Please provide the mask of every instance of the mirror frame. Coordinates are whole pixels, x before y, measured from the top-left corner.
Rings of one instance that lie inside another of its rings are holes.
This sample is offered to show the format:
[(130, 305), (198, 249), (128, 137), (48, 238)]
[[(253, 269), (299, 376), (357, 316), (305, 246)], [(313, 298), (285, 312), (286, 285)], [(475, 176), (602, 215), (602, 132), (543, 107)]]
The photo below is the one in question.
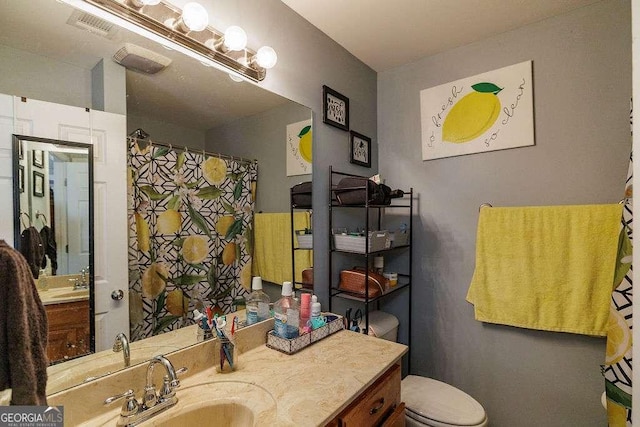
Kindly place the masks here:
[(22, 142), (26, 141), (67, 146), (87, 149), (88, 163), (89, 195), (89, 304), (89, 353), (82, 354), (59, 362), (58, 363), (89, 355), (95, 353), (95, 291), (94, 268), (94, 206), (93, 145), (84, 143), (13, 134), (13, 162), (13, 199), (14, 221), (14, 247), (19, 250), (21, 233), (20, 214), (20, 194), (18, 170), (19, 170), (19, 155)]

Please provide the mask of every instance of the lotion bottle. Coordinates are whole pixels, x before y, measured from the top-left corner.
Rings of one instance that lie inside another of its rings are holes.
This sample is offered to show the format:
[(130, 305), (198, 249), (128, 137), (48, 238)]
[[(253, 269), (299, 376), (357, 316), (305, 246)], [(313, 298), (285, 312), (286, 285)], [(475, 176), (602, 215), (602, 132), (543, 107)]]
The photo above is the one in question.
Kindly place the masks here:
[(275, 322), (274, 331), (277, 336), (287, 339), (291, 339), (297, 337), (299, 334), (299, 328), (300, 312), (298, 303), (292, 298), (293, 290), (293, 286), (291, 282), (285, 281), (282, 286), (282, 298), (277, 301), (273, 306)]
[(262, 281), (261, 277), (254, 277), (252, 280), (252, 293), (246, 298), (246, 317), (247, 325), (249, 325), (265, 320), (269, 317), (269, 307), (270, 299), (268, 295), (262, 291)]

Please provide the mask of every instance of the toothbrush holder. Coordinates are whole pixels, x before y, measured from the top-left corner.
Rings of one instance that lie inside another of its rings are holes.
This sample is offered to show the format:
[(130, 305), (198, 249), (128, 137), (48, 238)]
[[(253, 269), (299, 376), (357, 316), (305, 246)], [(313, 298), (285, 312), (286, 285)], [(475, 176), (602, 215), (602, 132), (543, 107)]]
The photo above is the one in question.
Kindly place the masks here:
[(217, 373), (229, 373), (235, 371), (237, 368), (238, 357), (237, 356), (236, 346), (227, 337), (217, 337), (214, 341), (214, 350), (213, 354), (214, 358), (214, 365)]

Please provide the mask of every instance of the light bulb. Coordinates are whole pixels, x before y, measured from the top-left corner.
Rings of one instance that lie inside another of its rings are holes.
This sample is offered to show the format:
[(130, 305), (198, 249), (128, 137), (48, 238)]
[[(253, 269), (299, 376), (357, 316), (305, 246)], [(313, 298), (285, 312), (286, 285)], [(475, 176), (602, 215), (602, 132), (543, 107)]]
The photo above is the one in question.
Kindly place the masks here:
[(161, 0), (127, 0), (128, 4), (136, 8), (141, 8), (145, 6), (150, 6), (159, 4)]
[(247, 36), (245, 31), (241, 27), (237, 26), (231, 26), (226, 29), (224, 36), (224, 44), (227, 49), (231, 51), (239, 51), (243, 50), (246, 46), (247, 42)]
[(181, 18), (184, 24), (190, 31), (200, 31), (204, 30), (207, 26), (209, 22), (208, 14), (206, 10), (203, 6), (198, 3), (194, 2), (190, 2), (184, 5)]
[(274, 67), (277, 62), (277, 55), (274, 49), (268, 46), (264, 46), (257, 50), (255, 57), (255, 61), (257, 65), (265, 69), (269, 69)]

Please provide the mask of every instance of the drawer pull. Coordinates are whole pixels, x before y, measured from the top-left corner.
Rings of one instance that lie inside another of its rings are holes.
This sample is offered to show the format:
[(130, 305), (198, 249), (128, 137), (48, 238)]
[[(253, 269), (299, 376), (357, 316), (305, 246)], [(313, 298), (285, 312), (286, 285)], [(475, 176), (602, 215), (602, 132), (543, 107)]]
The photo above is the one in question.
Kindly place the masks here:
[(378, 400), (378, 404), (372, 408), (371, 409), (369, 413), (372, 415), (376, 414), (379, 410), (383, 408), (385, 400), (384, 397), (382, 397)]

